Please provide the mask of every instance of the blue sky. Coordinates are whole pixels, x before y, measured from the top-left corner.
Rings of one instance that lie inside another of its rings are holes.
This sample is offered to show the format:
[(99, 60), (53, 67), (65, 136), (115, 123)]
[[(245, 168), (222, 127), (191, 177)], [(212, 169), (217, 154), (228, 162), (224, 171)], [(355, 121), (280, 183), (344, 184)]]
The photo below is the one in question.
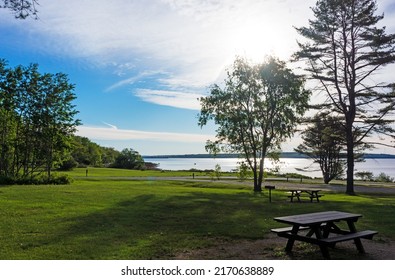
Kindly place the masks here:
[[(132, 148), (144, 155), (204, 153), (205, 140), (214, 138), (216, 128), (212, 124), (201, 129), (197, 124), (199, 105), (197, 98), (208, 94), (208, 87), (214, 83), (221, 83), (225, 76), (225, 70), (232, 62), (236, 55), (246, 56), (253, 61), (262, 61), (265, 55), (275, 55), (286, 61), (296, 49), (297, 34), (292, 26), (304, 26), (311, 15), (309, 7), (314, 5), (315, 0), (184, 0), (152, 0), (148, 1), (128, 0), (39, 0), (39, 19), (16, 20), (8, 10), (0, 9), (0, 58), (6, 59), (11, 66), (38, 63), (41, 71), (53, 73), (62, 72), (68, 74), (70, 80), (76, 87), (78, 117), (83, 123), (78, 129), (77, 135), (85, 136), (102, 145), (118, 149)], [(395, 7), (392, 0), (383, 0), (378, 2), (380, 11), (385, 11), (385, 21), (389, 32), (395, 32), (394, 13)], [(283, 149), (290, 151), (299, 140), (295, 138), (291, 143), (285, 144)]]

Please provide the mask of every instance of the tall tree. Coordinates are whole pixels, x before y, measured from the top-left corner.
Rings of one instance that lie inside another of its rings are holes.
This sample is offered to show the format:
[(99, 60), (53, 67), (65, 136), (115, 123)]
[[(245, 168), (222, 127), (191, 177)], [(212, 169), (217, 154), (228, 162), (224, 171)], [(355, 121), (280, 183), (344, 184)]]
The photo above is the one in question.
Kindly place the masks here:
[(70, 149), (71, 137), (76, 127), (80, 122), (74, 118), (77, 113), (72, 102), (76, 97), (73, 91), (75, 86), (70, 84), (66, 75), (61, 73), (55, 74), (43, 74), (39, 73), (37, 64), (32, 64), (27, 67), (19, 66), (7, 69), (5, 61), (0, 61), (0, 167), (0, 175), (9, 177), (25, 179), (45, 170), (50, 178), (52, 168), (60, 164), (65, 155)]
[(395, 62), (395, 34), (386, 35), (385, 27), (377, 27), (379, 21), (383, 19), (383, 15), (376, 15), (377, 9), (377, 4), (375, 0), (319, 0), (312, 9), (315, 18), (309, 21), (309, 27), (295, 28), (308, 42), (299, 43), (300, 50), (295, 55), (297, 59), (302, 59), (307, 61), (306, 69), (311, 77), (319, 82), (320, 90), (325, 91), (328, 97), (325, 107), (331, 109), (343, 117), (347, 150), (347, 184), (346, 193), (354, 194), (354, 147), (368, 141), (369, 136), (377, 133), (392, 134), (394, 131), (390, 125), (393, 121), (390, 116), (395, 106), (395, 96), (394, 85), (389, 83), (374, 82), (373, 76), (384, 66)]
[(0, 3), (0, 8), (5, 8), (11, 10), (14, 14), (16, 19), (25, 19), (30, 16), (37, 18), (37, 14), (38, 12), (36, 8), (38, 4), (38, 0), (1, 0)]
[(303, 143), (298, 146), (295, 150), (297, 152), (306, 155), (319, 165), (323, 175), (324, 183), (328, 184), (330, 181), (343, 174), (345, 162), (342, 156), (345, 150), (344, 135), (344, 130), (338, 118), (330, 116), (328, 112), (323, 112), (315, 116), (307, 121), (311, 124), (302, 132)]
[(205, 126), (209, 120), (214, 120), (218, 126), (217, 133), (217, 141), (207, 143), (206, 149), (214, 154), (221, 149), (243, 155), (253, 172), (254, 180), (254, 191), (261, 191), (264, 168), (264, 160), (270, 153), (279, 149), (282, 142), (291, 136), (298, 121), (298, 117), (304, 113), (308, 103), (310, 92), (304, 89), (304, 79), (296, 75), (286, 67), (285, 63), (275, 58), (271, 57), (261, 64), (253, 65), (241, 58), (236, 59), (231, 70), (227, 74), (223, 90), (219, 85), (213, 85), (209, 96), (201, 98), (201, 112), (199, 118), (199, 126)]

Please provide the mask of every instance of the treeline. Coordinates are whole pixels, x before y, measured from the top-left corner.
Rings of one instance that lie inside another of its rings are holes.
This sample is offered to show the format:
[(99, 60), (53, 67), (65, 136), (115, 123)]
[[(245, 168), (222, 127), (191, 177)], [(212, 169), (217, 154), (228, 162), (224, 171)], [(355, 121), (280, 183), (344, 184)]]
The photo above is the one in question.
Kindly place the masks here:
[(37, 63), (26, 66), (9, 67), (6, 61), (0, 59), (0, 184), (31, 184), (54, 183), (66, 183), (70, 180), (65, 176), (54, 176), (52, 170), (63, 169), (71, 169), (78, 166), (95, 166), (137, 169), (144, 169), (148, 167), (139, 153), (131, 149), (125, 149), (120, 152), (112, 148), (102, 147), (85, 138), (74, 135), (76, 128), (81, 122), (75, 117), (78, 112), (73, 104), (76, 97), (74, 93), (74, 85), (69, 82), (67, 75), (62, 73), (52, 74), (39, 72)]
[(104, 147), (97, 144), (84, 137), (77, 136), (73, 136), (70, 155), (67, 160), (65, 160), (59, 168), (62, 170), (69, 170), (78, 167), (85, 167), (89, 166), (96, 167), (106, 167), (141, 170), (150, 169), (154, 169), (158, 166), (154, 164), (145, 162), (141, 155), (136, 151), (130, 148), (123, 149), (122, 151), (115, 150), (114, 148)]
[(60, 165), (70, 149), (71, 137), (80, 121), (74, 118), (78, 112), (72, 102), (76, 97), (73, 91), (75, 86), (69, 82), (67, 75), (62, 73), (52, 74), (47, 73), (41, 74), (38, 70), (38, 64), (33, 64), (26, 66), (8, 67), (6, 60), (0, 60), (0, 181), (21, 182), (37, 180), (38, 176), (45, 177), (47, 181), (51, 181), (51, 171)]

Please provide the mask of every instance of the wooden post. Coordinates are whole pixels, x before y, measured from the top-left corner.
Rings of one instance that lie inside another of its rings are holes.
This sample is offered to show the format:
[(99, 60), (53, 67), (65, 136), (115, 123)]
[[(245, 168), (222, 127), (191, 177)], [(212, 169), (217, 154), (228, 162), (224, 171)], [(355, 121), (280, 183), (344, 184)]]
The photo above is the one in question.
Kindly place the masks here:
[(271, 190), (276, 188), (274, 187), (276, 186), (272, 186), (266, 185), (268, 186), (264, 186), (266, 187), (264, 188), (269, 190), (269, 202), (271, 202)]

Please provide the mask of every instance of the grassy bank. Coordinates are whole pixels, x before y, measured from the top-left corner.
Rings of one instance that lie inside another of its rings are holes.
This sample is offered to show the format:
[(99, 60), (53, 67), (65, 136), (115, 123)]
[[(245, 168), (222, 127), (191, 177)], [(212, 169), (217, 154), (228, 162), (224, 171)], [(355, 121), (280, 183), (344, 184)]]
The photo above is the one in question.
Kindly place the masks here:
[(85, 170), (77, 170), (69, 174), (75, 177), (74, 184), (65, 186), (6, 186), (0, 188), (0, 247), (0, 259), (167, 259), (184, 250), (206, 247), (214, 244), (216, 240), (261, 239), (269, 234), (270, 228), (279, 226), (272, 218), (277, 216), (316, 211), (332, 210), (349, 211), (363, 214), (363, 218), (356, 225), (362, 229), (368, 228), (380, 231), (378, 238), (395, 240), (395, 226), (392, 221), (395, 211), (395, 195), (367, 195), (349, 196), (337, 193), (326, 193), (322, 203), (312, 203), (292, 204), (287, 201), (286, 192), (273, 191), (273, 203), (268, 203), (267, 195), (256, 195), (251, 192), (251, 187), (238, 184), (231, 185), (218, 182), (191, 182), (155, 180), (146, 174), (147, 180), (132, 181), (125, 178), (136, 174), (120, 171), (103, 170), (94, 177), (90, 169), (89, 176), (85, 178)]

